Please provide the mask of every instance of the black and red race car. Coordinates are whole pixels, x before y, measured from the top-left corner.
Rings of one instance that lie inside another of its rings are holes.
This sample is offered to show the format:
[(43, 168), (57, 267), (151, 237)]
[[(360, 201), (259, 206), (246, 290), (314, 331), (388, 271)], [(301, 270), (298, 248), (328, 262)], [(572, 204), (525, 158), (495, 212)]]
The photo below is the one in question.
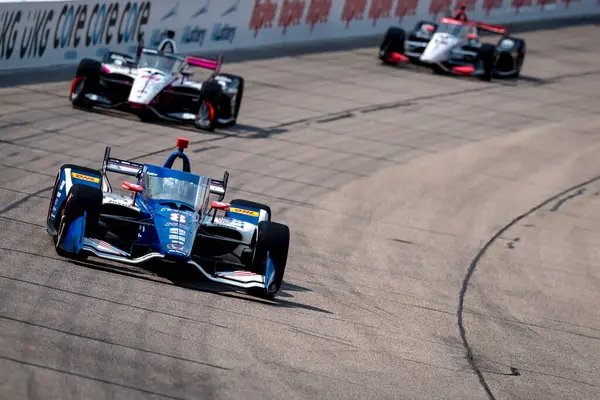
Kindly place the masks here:
[[(442, 18), (439, 23), (420, 21), (407, 36), (403, 28), (393, 27), (388, 30), (380, 47), (379, 58), (386, 64), (395, 65), (411, 63), (426, 64), (432, 66), (435, 72), (459, 75), (477, 76), (486, 81), (490, 81), (494, 77), (506, 77), (516, 78), (520, 76), (526, 53), (526, 45), (523, 39), (510, 37), (505, 27), (468, 20), (464, 15), (459, 18)], [(483, 42), (480, 33), (486, 36), (501, 35), (500, 40), (493, 43)]]

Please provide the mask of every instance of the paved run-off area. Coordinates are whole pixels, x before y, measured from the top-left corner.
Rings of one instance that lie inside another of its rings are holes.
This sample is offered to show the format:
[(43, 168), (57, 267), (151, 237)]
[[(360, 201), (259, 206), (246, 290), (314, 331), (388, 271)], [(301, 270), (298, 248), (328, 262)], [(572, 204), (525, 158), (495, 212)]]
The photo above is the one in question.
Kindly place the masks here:
[[(375, 48), (225, 65), (225, 70), (248, 79), (239, 127), (213, 134), (163, 125), (145, 124), (126, 114), (74, 111), (66, 98), (70, 82), (0, 88), (0, 397), (8, 399), (196, 399), (200, 398), (289, 399), (370, 399), (595, 399), (600, 397), (600, 246), (600, 183), (593, 180), (600, 172), (600, 50), (594, 25), (523, 34), (529, 44), (523, 79), (517, 83), (441, 77), (422, 70), (385, 68), (377, 62)], [(43, 227), (57, 167), (68, 162), (99, 168), (106, 144), (112, 146), (114, 157), (162, 163), (179, 135), (189, 137), (193, 171), (218, 177), (228, 168), (231, 174), (229, 198), (241, 197), (271, 204), (276, 220), (289, 224), (293, 235), (284, 291), (274, 304), (206, 284), (195, 290), (176, 287), (134, 269), (116, 268), (103, 262), (71, 263), (57, 256)]]

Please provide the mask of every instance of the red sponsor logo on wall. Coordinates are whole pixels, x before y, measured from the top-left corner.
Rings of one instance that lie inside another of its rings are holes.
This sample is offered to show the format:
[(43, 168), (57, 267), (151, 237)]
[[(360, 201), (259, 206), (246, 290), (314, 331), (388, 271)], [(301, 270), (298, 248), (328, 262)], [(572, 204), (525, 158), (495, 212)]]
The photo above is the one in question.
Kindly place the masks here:
[(351, 21), (356, 20), (363, 20), (367, 4), (367, 0), (345, 0), (344, 6), (342, 14), (341, 20), (346, 22), (346, 28), (349, 28)]
[(537, 0), (537, 6), (538, 4), (541, 8), (541, 11), (545, 11), (544, 10), (547, 5), (556, 4), (556, 0)]
[(527, 7), (531, 7), (533, 3), (532, 4), (532, 0), (512, 0), (512, 6), (515, 10), (515, 14), (518, 14), (521, 8)]
[(394, 0), (372, 0), (371, 6), (369, 12), (369, 18), (373, 20), (373, 26), (375, 26), (378, 19), (389, 18), (390, 16)]
[(399, 0), (396, 6), (395, 15), (397, 17), (401, 20), (406, 16), (414, 16), (418, 7), (419, 0)]
[(312, 32), (316, 24), (324, 23), (328, 23), (328, 18), (331, 11), (332, 5), (332, 0), (311, 0), (309, 5), (307, 14), (305, 22), (310, 25), (310, 32)]
[(488, 16), (491, 12), (491, 10), (497, 9), (501, 8), (503, 4), (503, 0), (483, 0), (483, 3), (482, 8), (486, 13)]
[[(563, 3), (565, 4), (565, 8), (569, 8), (570, 4), (576, 2), (581, 1), (579, 0), (562, 0), (562, 4)], [(598, 4), (600, 4), (600, 0), (598, 0), (597, 3)]]
[(283, 0), (281, 10), (279, 16), (278, 25), (283, 28), (283, 35), (285, 35), (287, 30), (288, 26), (295, 26), (300, 24), (300, 21), (304, 12), (305, 5), (305, 1), (301, 0)]
[(261, 29), (266, 29), (271, 28), (276, 15), (278, 3), (275, 3), (270, 0), (255, 0), (255, 4), (250, 19), (249, 28), (254, 31), (254, 37), (256, 37)]
[(444, 14), (450, 10), (451, 10), (452, 0), (430, 0), (428, 12), (431, 15), (435, 18), (440, 14)]

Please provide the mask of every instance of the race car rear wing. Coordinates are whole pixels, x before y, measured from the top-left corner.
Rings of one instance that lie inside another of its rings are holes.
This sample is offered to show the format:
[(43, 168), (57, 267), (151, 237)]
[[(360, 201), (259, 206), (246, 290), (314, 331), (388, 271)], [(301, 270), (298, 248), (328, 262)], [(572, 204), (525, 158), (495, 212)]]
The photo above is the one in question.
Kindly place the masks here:
[(504, 35), (504, 34), (508, 33), (508, 29), (505, 27), (500, 25), (496, 25), (475, 21), (465, 21), (449, 17), (445, 17), (441, 19), (442, 24), (443, 23), (459, 25), (476, 26), (479, 30), (490, 33), (500, 34)]
[(215, 194), (219, 196), (219, 200), (217, 201), (221, 201), (224, 199), (226, 192), (229, 175), (228, 171), (225, 171), (224, 174), (223, 178), (221, 181), (213, 179), (211, 179), (210, 186), (210, 193)]
[(480, 22), (476, 22), (476, 25), (479, 30), (491, 33), (499, 34), (503, 35), (507, 33), (507, 29), (503, 26), (498, 25), (494, 25)]
[(187, 62), (190, 66), (201, 67), (199, 68), (209, 69), (214, 71), (211, 76), (211, 78), (219, 74), (222, 64), (223, 60), (223, 56), (219, 55), (217, 59), (213, 59), (198, 57), (190, 56), (187, 58)]
[(142, 170), (143, 166), (144, 165), (130, 161), (113, 158), (110, 157), (111, 147), (106, 146), (101, 172), (103, 176), (103, 185), (102, 190), (106, 192), (111, 192), (112, 190), (110, 183), (106, 175), (106, 172), (111, 172), (134, 177), (138, 177)]

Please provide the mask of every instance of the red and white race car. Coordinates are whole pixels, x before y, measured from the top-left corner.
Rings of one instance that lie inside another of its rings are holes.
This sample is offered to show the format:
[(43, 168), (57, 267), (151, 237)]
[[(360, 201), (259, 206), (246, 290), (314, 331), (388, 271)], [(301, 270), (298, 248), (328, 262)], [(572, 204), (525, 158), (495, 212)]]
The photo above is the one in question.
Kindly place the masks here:
[[(520, 75), (526, 52), (525, 40), (508, 36), (506, 27), (467, 20), (463, 13), (461, 18), (442, 18), (440, 23), (422, 21), (416, 24), (415, 29), (406, 37), (405, 31), (401, 28), (393, 27), (388, 30), (380, 47), (379, 57), (385, 64), (394, 65), (413, 63), (426, 64), (432, 66), (435, 72), (459, 75), (477, 76), (486, 81), (490, 81), (494, 77), (509, 77), (516, 78)], [(479, 33), (503, 35), (498, 42), (492, 43), (483, 43)]]
[[(130, 55), (111, 52), (106, 53), (102, 60), (84, 59), (80, 62), (70, 92), (70, 100), (75, 107), (82, 108), (98, 107), (123, 110), (135, 113), (144, 121), (158, 119), (180, 123), (190, 123), (198, 128), (212, 131), (218, 126), (234, 125), (238, 119), (244, 88), (244, 79), (240, 76), (221, 73), (222, 57), (214, 59), (179, 55), (171, 52), (164, 52), (154, 49), (140, 48), (137, 59)], [(195, 74), (196, 79), (190, 79)]]

